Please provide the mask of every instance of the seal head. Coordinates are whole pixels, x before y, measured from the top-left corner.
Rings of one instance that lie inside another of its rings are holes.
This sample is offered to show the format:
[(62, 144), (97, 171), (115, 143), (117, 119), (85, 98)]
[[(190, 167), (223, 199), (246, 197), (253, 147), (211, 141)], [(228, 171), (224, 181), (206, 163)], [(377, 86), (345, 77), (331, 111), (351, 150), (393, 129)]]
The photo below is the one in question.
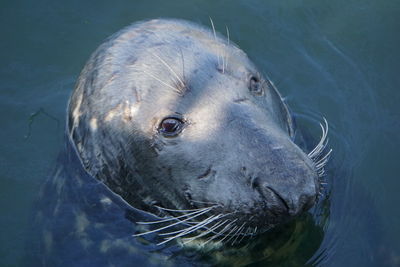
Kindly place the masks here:
[(230, 41), (212, 31), (187, 21), (158, 19), (134, 24), (113, 35), (94, 52), (81, 74), (69, 104), (68, 130), (71, 141), (75, 146), (83, 165), (92, 176), (100, 180), (134, 207), (162, 216), (174, 216), (181, 211), (196, 211), (187, 214), (187, 222), (203, 220), (202, 227), (213, 227), (216, 232), (251, 232), (262, 232), (308, 209), (314, 204), (319, 188), (318, 169), (312, 159), (293, 142), (294, 126), (287, 107), (271, 82), (260, 73), (244, 52)]

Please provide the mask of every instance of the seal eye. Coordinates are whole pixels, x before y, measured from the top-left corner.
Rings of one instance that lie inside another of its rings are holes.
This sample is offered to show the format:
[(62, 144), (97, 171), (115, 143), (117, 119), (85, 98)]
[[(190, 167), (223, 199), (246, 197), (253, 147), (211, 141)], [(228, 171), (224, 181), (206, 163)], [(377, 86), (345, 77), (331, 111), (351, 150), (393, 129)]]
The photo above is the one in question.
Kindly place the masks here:
[(159, 128), (159, 132), (165, 136), (170, 137), (171, 137), (175, 136), (179, 134), (183, 127), (183, 121), (177, 118), (176, 118), (168, 117), (170, 118), (166, 118), (160, 123)]
[(253, 93), (257, 95), (262, 95), (263, 91), (262, 84), (259, 78), (252, 76), (250, 79), (249, 86), (249, 90)]

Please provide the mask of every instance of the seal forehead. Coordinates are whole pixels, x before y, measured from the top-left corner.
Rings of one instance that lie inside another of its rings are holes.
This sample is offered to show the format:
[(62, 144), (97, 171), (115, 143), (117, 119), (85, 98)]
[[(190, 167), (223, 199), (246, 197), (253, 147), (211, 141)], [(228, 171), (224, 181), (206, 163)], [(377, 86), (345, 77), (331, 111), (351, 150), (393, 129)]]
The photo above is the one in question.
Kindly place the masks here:
[(198, 54), (198, 58), (203, 57), (209, 57), (218, 62), (222, 67), (230, 65), (225, 61), (230, 61), (238, 67), (244, 64), (251, 64), (245, 53), (241, 50), (232, 42), (230, 42), (218, 34), (214, 35), (210, 30), (189, 22), (177, 20), (153, 20), (146, 22), (133, 25), (124, 29), (108, 49), (114, 56), (113, 60), (119, 63), (124, 62), (128, 65), (136, 65), (131, 63), (141, 58), (151, 61), (151, 54), (168, 57), (170, 55), (175, 58), (185, 58), (186, 63), (191, 60), (189, 55), (182, 56), (182, 52), (186, 51), (190, 54)]

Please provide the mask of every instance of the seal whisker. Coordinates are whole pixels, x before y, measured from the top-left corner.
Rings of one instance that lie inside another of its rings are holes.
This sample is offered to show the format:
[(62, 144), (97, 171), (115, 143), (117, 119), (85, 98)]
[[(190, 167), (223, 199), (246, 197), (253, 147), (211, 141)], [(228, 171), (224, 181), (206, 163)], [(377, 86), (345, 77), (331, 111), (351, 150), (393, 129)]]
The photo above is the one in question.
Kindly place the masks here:
[(187, 228), (174, 231), (160, 234), (162, 236), (171, 235), (180, 233), (193, 229), (191, 228), (198, 227), (199, 225), (203, 225), (206, 221), (207, 222), (211, 219), (216, 217), (216, 215), (212, 215), (211, 217), (206, 218), (202, 221), (191, 226)]
[(230, 34), (228, 26), (226, 26), (227, 39), (228, 47), (230, 44)]
[[(220, 57), (222, 57), (222, 73), (225, 73), (225, 55), (224, 55)], [(223, 53), (225, 54), (225, 52)]]
[(173, 209), (165, 208), (160, 206), (154, 205), (156, 207), (160, 209), (165, 211), (180, 212), (190, 212), (200, 210), (207, 209), (211, 209), (215, 207), (216, 207), (216, 205), (208, 207), (195, 209), (189, 209), (183, 210), (185, 209)]
[(240, 228), (239, 227), (238, 232), (235, 232), (235, 235), (236, 237), (233, 241), (231, 245), (233, 246), (243, 231), (244, 228), (246, 224), (246, 222), (244, 222)]
[[(319, 162), (319, 163), (315, 165), (317, 172), (317, 173), (320, 178), (324, 176), (325, 174), (325, 170), (324, 168), (327, 163), (329, 160), (329, 154), (328, 157), (327, 157), (323, 160)], [(331, 150), (329, 153), (330, 154)]]
[[(217, 44), (217, 40), (215, 27), (213, 21), (211, 17), (209, 17), (211, 24), (213, 32), (214, 38), (214, 40)], [(218, 49), (217, 53), (218, 67), (220, 67), (220, 58), (219, 47), (217, 47)]]
[(325, 170), (324, 168), (328, 161), (333, 150), (331, 149), (323, 155), (323, 151), (327, 148), (329, 140), (327, 137), (329, 129), (328, 123), (326, 119), (324, 118), (323, 117), (324, 122), (324, 126), (321, 122), (320, 125), (322, 131), (322, 135), (320, 140), (313, 150), (309, 153), (308, 152), (308, 157), (313, 161), (315, 169), (319, 178), (323, 177), (325, 174)]
[[(192, 226), (188, 228), (175, 231), (171, 232), (165, 233), (160, 234), (161, 236), (174, 234), (178, 233), (183, 232), (190, 229), (190, 228), (195, 227), (199, 225), (201, 225), (206, 222), (211, 218), (215, 217), (219, 217), (214, 219), (219, 219), (224, 217), (230, 214), (229, 212), (229, 214), (219, 215), (215, 216), (214, 214), (212, 217), (204, 219), (203, 221), (199, 222), (198, 222)], [(205, 226), (204, 224), (202, 228)], [(207, 225), (209, 223), (208, 221)], [(206, 229), (209, 230), (209, 228)]]
[[(231, 225), (233, 225), (238, 219), (237, 217), (236, 219), (230, 222), (226, 227), (230, 226), (229, 227), (229, 229), (226, 230), (229, 230)], [(215, 233), (216, 235), (221, 236), (222, 234), (223, 233), (227, 231), (224, 231), (225, 228), (219, 232)]]
[(220, 215), (216, 215), (209, 218), (203, 222), (202, 221), (201, 225), (196, 225), (188, 228), (184, 231), (172, 237), (168, 238), (165, 240), (157, 244), (157, 245), (161, 245), (168, 242), (173, 240), (179, 237), (184, 236), (193, 232), (205, 225), (206, 225), (212, 222), (221, 217)]
[(243, 232), (242, 236), (238, 241), (238, 243), (241, 243), (244, 238), (249, 235), (251, 227), (247, 227), (246, 231)]
[[(200, 222), (194, 224), (186, 228), (177, 230), (175, 231), (165, 233), (161, 233), (160, 236), (164, 236), (178, 234), (186, 231), (192, 229), (192, 228), (202, 224), (207, 221), (207, 220), (211, 218), (207, 218)], [(213, 218), (215, 216), (210, 217)]]
[(213, 202), (200, 201), (196, 200), (190, 200), (193, 202), (203, 204), (209, 204), (214, 205), (214, 207), (218, 206), (222, 206), (220, 204)]
[(322, 145), (319, 150), (320, 150), (320, 153), (317, 154), (319, 154), (323, 153), (321, 152), (325, 150), (328, 145), (329, 141), (329, 138), (326, 138), (325, 144)]
[(198, 235), (193, 237), (186, 240), (183, 244), (186, 244), (195, 240), (201, 237), (205, 236), (213, 231), (213, 230), (218, 228), (223, 225), (227, 222), (229, 222), (229, 220), (225, 220), (225, 221), (220, 222), (216, 224), (210, 228), (206, 231)]
[(181, 215), (177, 217), (170, 217), (165, 219), (161, 219), (157, 221), (149, 221), (145, 222), (143, 221), (135, 222), (138, 224), (144, 224), (142, 225), (149, 224), (154, 224), (166, 222), (173, 220), (179, 220), (181, 218), (187, 217), (193, 215), (202, 211), (203, 210), (207, 209), (209, 208), (205, 208), (203, 209), (195, 210), (195, 211), (190, 213)]
[[(220, 231), (212, 231), (212, 235), (213, 234), (219, 237), (220, 235), (221, 237), (221, 233), (225, 232), (224, 230), (223, 232), (221, 231), (225, 229), (225, 227), (228, 227), (229, 225), (229, 227), (237, 221), (237, 217), (236, 219), (232, 221), (230, 220), (228, 218), (228, 221), (231, 221), (229, 224), (224, 227), (224, 229), (223, 229)], [(221, 218), (231, 214), (233, 213), (227, 213), (229, 214), (224, 214)]]
[(325, 160), (325, 161), (320, 163), (316, 165), (315, 166), (317, 170), (322, 170), (328, 161), (329, 160)]
[(150, 76), (166, 86), (174, 90), (174, 91), (178, 91), (176, 92), (180, 93), (180, 90), (179, 89), (174, 87), (163, 81), (154, 75), (144, 70), (142, 70), (142, 72)]
[[(229, 215), (233, 213), (232, 211), (231, 213), (229, 213), (222, 215), (222, 217), (220, 218), (222, 218)], [(207, 230), (211, 229), (209, 228), (204, 226), (204, 227), (201, 228), (205, 228)], [(218, 232), (212, 231), (213, 234), (218, 234)], [(238, 220), (236, 219), (232, 221), (232, 223)], [(201, 222), (197, 222), (195, 223), (190, 223), (192, 224), (196, 224)]]
[(228, 231), (231, 227), (231, 225), (235, 222), (232, 222), (230, 223), (223, 228), (223, 229), (213, 236), (208, 239), (203, 245), (205, 245), (215, 239), (221, 236), (224, 232)]
[(315, 147), (308, 155), (311, 159), (315, 159), (325, 147), (324, 145), (328, 132), (329, 128), (328, 127), (328, 123), (326, 119), (324, 117), (323, 119), (325, 123), (325, 128), (320, 122), (321, 131), (322, 129), (322, 134), (321, 138), (319, 142)]
[(182, 49), (180, 47), (180, 52), (182, 64), (182, 76), (184, 81), (186, 80), (185, 75), (185, 65), (183, 53)]
[(199, 216), (209, 211), (211, 209), (207, 209), (203, 211), (202, 211), (199, 213), (184, 220), (181, 220), (175, 223), (159, 228), (154, 230), (148, 231), (142, 233), (131, 235), (135, 237), (144, 235), (157, 232), (171, 227), (177, 225), (182, 224), (180, 223), (185, 222), (191, 219)]
[(323, 165), (327, 164), (326, 163), (329, 159), (329, 157), (331, 153), (334, 150), (330, 149), (325, 155), (326, 156), (324, 156), (316, 162), (316, 165), (322, 165), (320, 164), (324, 163)]
[(159, 59), (170, 71), (176, 78), (178, 80), (182, 87), (185, 87), (185, 83), (183, 81), (178, 75), (167, 62), (164, 61), (161, 57), (156, 54), (150, 52), (151, 54)]
[[(227, 226), (229, 225), (233, 225), (238, 219), (237, 217), (236, 219), (232, 220), (231, 221)], [(221, 236), (221, 232), (217, 232), (213, 231), (212, 233), (216, 235)], [(228, 215), (233, 214), (233, 212), (229, 213), (228, 213), (222, 216), (224, 217)]]
[(227, 244), (232, 237), (231, 235), (238, 227), (239, 226), (235, 226), (227, 233), (229, 234), (227, 234), (220, 240), (219, 241), (221, 244), (227, 237), (231, 236), (230, 239), (227, 240)]
[[(227, 40), (228, 48), (230, 45), (230, 35), (229, 31), (228, 26), (224, 26), (226, 27)], [(228, 61), (227, 52), (224, 50), (225, 65), (224, 70), (228, 68)]]
[(232, 239), (236, 237), (240, 232), (244, 226), (245, 223), (244, 223), (239, 227), (238, 227), (236, 231), (232, 234), (231, 238), (230, 238), (225, 242), (227, 243)]
[(253, 234), (255, 236), (257, 232), (258, 227), (256, 226), (255, 226)]

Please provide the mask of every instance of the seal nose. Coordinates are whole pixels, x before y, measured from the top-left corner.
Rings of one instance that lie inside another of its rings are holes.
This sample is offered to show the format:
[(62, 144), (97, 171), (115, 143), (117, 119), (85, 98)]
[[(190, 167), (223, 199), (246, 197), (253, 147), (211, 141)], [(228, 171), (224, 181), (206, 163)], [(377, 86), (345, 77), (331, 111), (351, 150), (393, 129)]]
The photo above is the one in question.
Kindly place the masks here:
[(280, 213), (284, 212), (289, 214), (291, 216), (295, 216), (307, 210), (313, 206), (315, 202), (316, 198), (316, 192), (315, 187), (308, 190), (304, 188), (295, 188), (294, 190), (290, 190), (290, 188), (281, 188), (264, 183), (260, 185), (258, 189), (265, 200), (267, 205), (268, 209), (275, 213)]

